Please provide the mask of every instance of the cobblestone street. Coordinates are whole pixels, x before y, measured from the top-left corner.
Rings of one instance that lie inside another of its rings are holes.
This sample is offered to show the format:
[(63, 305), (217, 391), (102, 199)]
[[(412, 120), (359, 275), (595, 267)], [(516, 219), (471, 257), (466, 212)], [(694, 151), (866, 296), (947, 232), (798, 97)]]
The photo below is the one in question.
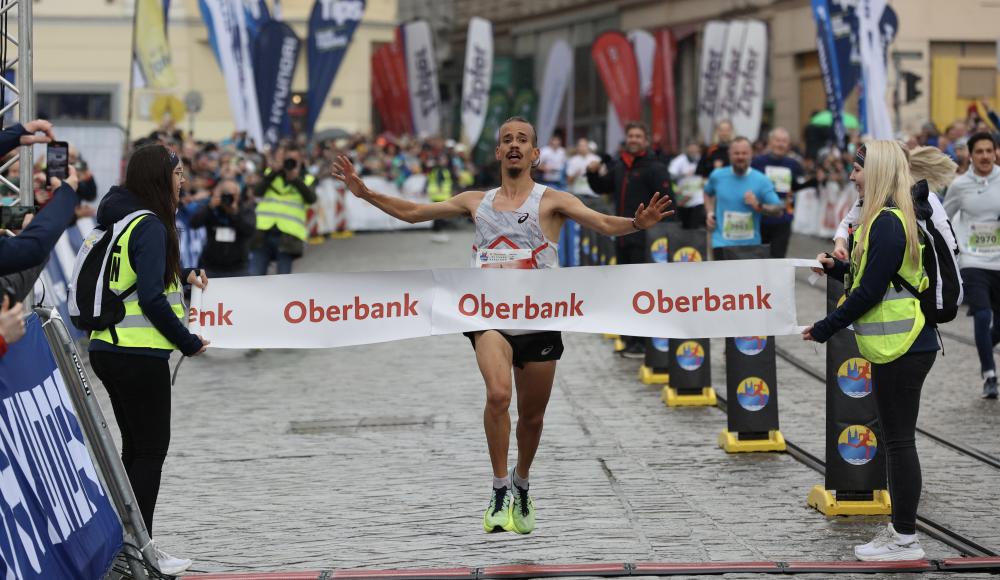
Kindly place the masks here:
[[(498, 564), (665, 561), (792, 561), (853, 559), (852, 545), (868, 541), (884, 517), (827, 518), (806, 506), (806, 494), (824, 478), (786, 454), (726, 455), (715, 442), (727, 419), (718, 408), (668, 409), (660, 400), (660, 389), (637, 381), (638, 362), (613, 356), (611, 343), (597, 335), (567, 334), (541, 446), (531, 477), (539, 524), (530, 536), (482, 533), (481, 517), (489, 498), (491, 473), (482, 426), (484, 390), (467, 338), (454, 335), (331, 350), (211, 351), (182, 365), (173, 400), (173, 434), (156, 516), (156, 537), (167, 551), (196, 560), (192, 572), (474, 566)], [(918, 435), (925, 482), (920, 512), (993, 550), (1000, 550), (1000, 478), (997, 471)], [(1000, 455), (1000, 405), (981, 399), (975, 348), (945, 336), (945, 347), (924, 387), (920, 426), (995, 456)], [(472, 233), (460, 229), (448, 244), (431, 244), (428, 232), (362, 234), (312, 247), (296, 265), (296, 272), (391, 270), (466, 266)], [(819, 381), (778, 358), (781, 428), (786, 438), (822, 459), (824, 453), (825, 392)], [(820, 319), (826, 295), (807, 284), (804, 270), (797, 286), (800, 325)], [(825, 369), (824, 348), (786, 335), (777, 344), (819, 370)], [(712, 340), (715, 391), (725, 394), (724, 341)], [(811, 258), (822, 245), (818, 240), (796, 238), (789, 256)], [(929, 559), (957, 556), (952, 548), (922, 536)], [(963, 312), (945, 331), (971, 338), (971, 323)]]

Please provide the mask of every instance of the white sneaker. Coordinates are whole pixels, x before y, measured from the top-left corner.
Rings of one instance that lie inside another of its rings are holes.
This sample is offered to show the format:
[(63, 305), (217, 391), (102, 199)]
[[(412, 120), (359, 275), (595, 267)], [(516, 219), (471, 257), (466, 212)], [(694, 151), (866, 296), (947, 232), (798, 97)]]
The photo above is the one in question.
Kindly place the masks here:
[(158, 547), (154, 541), (153, 545), (157, 561), (157, 565), (161, 573), (167, 575), (175, 576), (187, 570), (193, 564), (192, 560), (188, 559), (177, 558), (167, 553)]
[(450, 241), (450, 237), (445, 233), (436, 233), (432, 234), (430, 238), (432, 242), (439, 243), (446, 243)]
[(866, 544), (855, 546), (854, 552), (857, 559), (863, 561), (892, 561), (919, 560), (925, 558), (925, 552), (916, 538), (908, 542), (903, 540), (890, 523), (887, 527), (881, 530), (872, 541)]

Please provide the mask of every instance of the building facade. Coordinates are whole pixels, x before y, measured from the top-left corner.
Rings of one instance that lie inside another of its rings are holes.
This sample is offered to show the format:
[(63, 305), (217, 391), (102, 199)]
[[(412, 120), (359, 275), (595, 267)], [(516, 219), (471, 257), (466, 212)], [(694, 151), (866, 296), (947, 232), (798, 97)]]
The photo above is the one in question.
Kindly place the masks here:
[[(512, 0), (503, 4), (481, 0), (456, 0), (451, 62), (443, 65), (460, 70), (468, 19), (476, 14), (494, 21), (497, 55), (514, 57), (517, 80), (540, 89), (548, 49), (556, 39), (566, 38), (574, 48), (576, 75), (570, 96), (573, 100), (574, 126), (567, 131), (603, 143), (607, 98), (590, 60), (590, 44), (602, 31), (671, 28), (678, 43), (675, 77), (680, 132), (682, 139), (696, 136), (696, 112), (702, 28), (708, 20), (750, 18), (762, 20), (768, 25), (769, 48), (764, 126), (783, 126), (800, 138), (811, 113), (827, 107), (816, 47), (816, 29), (809, 0), (617, 0), (605, 1), (569, 0)], [(951, 122), (965, 117), (967, 106), (982, 99), (995, 108), (998, 104), (997, 37), (993, 24), (1000, 15), (1000, 4), (973, 0), (889, 0), (899, 19), (899, 30), (889, 53), (887, 99), (896, 129), (902, 133), (917, 133), (925, 122), (932, 121), (942, 130)], [(905, 102), (904, 72), (917, 76), (912, 102)], [(857, 93), (845, 103), (848, 111), (857, 113)], [(892, 97), (898, 86), (900, 96), (898, 108)]]
[[(83, 121), (128, 126), (132, 28), (134, 0), (34, 0), (34, 72), (37, 113), (58, 120)], [(165, 109), (184, 116), (177, 125), (203, 139), (219, 139), (233, 134), (233, 123), (222, 75), (210, 47), (197, 0), (174, 0), (169, 7), (168, 36), (178, 85), (166, 91), (136, 89), (132, 105), (132, 136), (147, 134), (159, 123)], [(372, 124), (370, 78), (372, 51), (382, 43), (392, 42), (397, 19), (396, 0), (367, 0), (365, 15), (357, 29), (317, 122), (316, 130), (335, 127), (351, 131), (368, 131)], [(296, 31), (302, 43), (292, 90), (305, 94), (307, 87), (306, 42), (308, 18), (315, 0), (285, 0), (281, 3), (283, 19)], [(195, 116), (183, 110), (184, 97), (194, 92), (201, 96), (202, 108)]]

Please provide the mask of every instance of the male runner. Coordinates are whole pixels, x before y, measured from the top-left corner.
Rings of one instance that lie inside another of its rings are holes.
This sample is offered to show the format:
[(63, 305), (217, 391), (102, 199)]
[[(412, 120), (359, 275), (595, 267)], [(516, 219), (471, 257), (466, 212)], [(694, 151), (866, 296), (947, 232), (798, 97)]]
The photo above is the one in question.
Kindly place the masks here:
[[(654, 195), (648, 205), (640, 204), (633, 218), (609, 216), (588, 208), (576, 196), (535, 183), (529, 175), (540, 154), (534, 127), (522, 117), (511, 117), (501, 126), (495, 155), (502, 168), (501, 187), (487, 192), (469, 190), (438, 203), (418, 203), (373, 192), (366, 187), (345, 155), (334, 164), (333, 176), (344, 183), (354, 194), (389, 214), (409, 223), (471, 215), (476, 225), (474, 257), (477, 267), (502, 267), (528, 269), (558, 267), (557, 239), (566, 218), (609, 236), (621, 236), (647, 229), (672, 214), (669, 196)], [(493, 473), (493, 493), (482, 522), (486, 532), (513, 531), (522, 534), (530, 533), (536, 524), (533, 504), (528, 495), (529, 470), (540, 441), (544, 413), (551, 393), (557, 361), (564, 350), (560, 332), (545, 332), (489, 330), (469, 333), (486, 387), (484, 424)], [(518, 421), (516, 431), (518, 454), (515, 470), (508, 472), (508, 453), (511, 425), (508, 411), (512, 396), (512, 371), (517, 390)]]

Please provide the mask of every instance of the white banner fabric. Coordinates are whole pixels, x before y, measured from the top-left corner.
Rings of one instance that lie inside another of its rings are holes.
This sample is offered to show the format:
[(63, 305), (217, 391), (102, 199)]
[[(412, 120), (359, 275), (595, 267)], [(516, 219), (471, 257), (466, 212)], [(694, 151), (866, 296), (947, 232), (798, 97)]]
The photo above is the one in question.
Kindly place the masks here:
[(538, 270), (464, 269), (363, 273), (329, 273), (214, 279), (204, 292), (193, 289), (190, 329), (210, 340), (213, 348), (322, 348), (366, 344), (426, 336), (490, 329), (519, 330), (552, 330), (677, 338), (785, 335), (802, 331), (796, 320), (794, 268), (815, 265), (812, 261), (790, 259), (581, 267)]
[(537, 128), (538, 143), (547, 145), (555, 129), (561, 109), (566, 98), (566, 93), (572, 77), (574, 64), (572, 49), (566, 40), (560, 39), (553, 43), (549, 51), (542, 88), (540, 94)]
[(639, 74), (641, 97), (646, 100), (652, 92), (653, 65), (656, 43), (654, 36), (646, 30), (633, 30), (627, 33), (628, 40), (632, 43)]
[(879, 23), (886, 6), (885, 0), (860, 0), (856, 10), (858, 19), (860, 52), (865, 96), (867, 132), (873, 139), (894, 139), (891, 119), (886, 98), (887, 81), (886, 58), (883, 47), (883, 36), (879, 30)]
[(468, 28), (461, 115), (463, 141), (469, 147), (476, 147), (483, 129), (487, 111), (489, 95), (492, 79), (493, 55), (493, 30), (491, 21), (474, 16), (470, 20)]
[(715, 111), (720, 95), (720, 88), (722, 83), (723, 57), (725, 52), (728, 33), (729, 23), (720, 21), (710, 21), (705, 26), (702, 38), (702, 49), (698, 93), (698, 122), (699, 134), (704, 143), (712, 143), (715, 119)]
[(755, 142), (759, 137), (765, 94), (765, 77), (768, 45), (766, 24), (756, 20), (747, 21), (744, 44), (739, 66), (738, 84), (732, 109), (731, 116), (735, 134), (746, 137)]
[(415, 133), (420, 139), (440, 135), (441, 116), (440, 112), (441, 102), (438, 83), (436, 57), (433, 47), (432, 32), (427, 21), (414, 21), (403, 25), (409, 92)]
[(714, 115), (714, 123), (724, 120), (732, 120), (735, 108), (740, 81), (741, 66), (749, 23), (744, 20), (737, 20), (729, 23), (726, 43), (721, 65), (718, 98)]

